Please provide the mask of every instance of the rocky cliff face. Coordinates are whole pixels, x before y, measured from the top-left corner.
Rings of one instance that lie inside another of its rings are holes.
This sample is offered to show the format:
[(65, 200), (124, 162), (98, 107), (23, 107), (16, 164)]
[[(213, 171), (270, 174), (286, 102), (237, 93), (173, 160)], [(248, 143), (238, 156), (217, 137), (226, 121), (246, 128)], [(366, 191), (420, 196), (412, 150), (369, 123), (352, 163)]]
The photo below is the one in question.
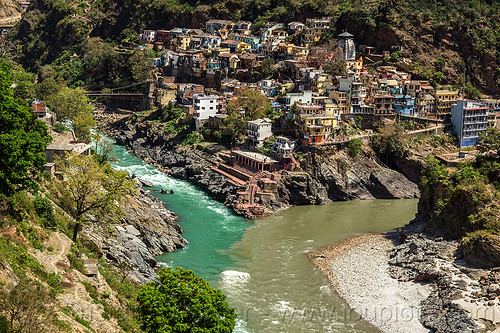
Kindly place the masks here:
[(129, 276), (142, 283), (152, 280), (156, 277), (155, 270), (159, 265), (153, 257), (166, 252), (171, 252), (186, 245), (187, 241), (180, 235), (182, 228), (176, 221), (176, 215), (165, 208), (162, 202), (152, 196), (141, 188), (138, 194), (131, 197), (124, 205), (123, 209), (125, 214), (121, 225), (101, 225), (94, 223), (86, 227), (84, 231), (86, 236), (102, 253), (108, 262), (129, 272)]
[(281, 200), (293, 204), (321, 204), (331, 201), (356, 199), (405, 198), (414, 198), (419, 196), (419, 191), (417, 185), (409, 180), (402, 174), (386, 167), (377, 161), (371, 150), (367, 147), (357, 156), (353, 159), (345, 150), (332, 147), (317, 148), (313, 147), (301, 162), (302, 172), (287, 172), (279, 188)]

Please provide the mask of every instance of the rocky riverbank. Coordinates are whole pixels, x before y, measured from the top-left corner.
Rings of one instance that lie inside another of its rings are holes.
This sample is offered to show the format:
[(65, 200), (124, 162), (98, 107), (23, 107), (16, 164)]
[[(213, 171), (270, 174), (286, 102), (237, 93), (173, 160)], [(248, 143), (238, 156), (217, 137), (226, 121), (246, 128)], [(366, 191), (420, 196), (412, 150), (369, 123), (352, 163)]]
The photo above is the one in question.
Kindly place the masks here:
[[(275, 197), (260, 199), (258, 204), (263, 205), (268, 211), (275, 212), (294, 205), (321, 204), (339, 200), (389, 198), (413, 198), (419, 196), (418, 186), (400, 173), (385, 166), (378, 161), (370, 147), (366, 146), (355, 158), (351, 157), (343, 147), (308, 147), (300, 168), (294, 171), (282, 171)], [(212, 197), (238, 212), (236, 208), (237, 191), (238, 187), (229, 182), (226, 177), (212, 169), (224, 161), (220, 153), (227, 152), (227, 148), (219, 145), (195, 146), (183, 146), (164, 132), (160, 124), (146, 122), (130, 124), (125, 117), (102, 110), (96, 114), (100, 128), (116, 140), (118, 144), (126, 146), (137, 156), (146, 162), (154, 165), (169, 175), (190, 181), (203, 189)]]
[(142, 283), (152, 280), (156, 277), (156, 270), (160, 266), (154, 257), (165, 252), (171, 252), (185, 246), (188, 242), (181, 236), (182, 228), (176, 221), (177, 216), (165, 208), (164, 204), (140, 187), (140, 182), (135, 182), (139, 188), (137, 194), (129, 198), (123, 206), (124, 216), (121, 224), (111, 225), (104, 225), (97, 223), (86, 225), (83, 231), (86, 239), (92, 243), (109, 263), (119, 268), (135, 280)]
[(495, 332), (500, 331), (500, 269), (486, 270), (469, 267), (463, 260), (458, 241), (448, 240), (422, 232), (424, 224), (416, 220), (400, 231), (399, 236), (394, 232), (383, 235), (367, 235), (347, 240), (327, 248), (310, 253), (310, 257), (319, 270), (327, 276), (332, 286), (360, 316), (384, 332)]
[(321, 272), (327, 276), (333, 288), (348, 304), (354, 310), (365, 320), (384, 332), (399, 333), (422, 333), (430, 331), (419, 322), (420, 302), (426, 299), (430, 292), (429, 286), (408, 282), (399, 282), (390, 276), (388, 268), (389, 251), (393, 247), (396, 240), (393, 235), (384, 236), (380, 235), (366, 235), (343, 241), (328, 248), (309, 253), (311, 259)]

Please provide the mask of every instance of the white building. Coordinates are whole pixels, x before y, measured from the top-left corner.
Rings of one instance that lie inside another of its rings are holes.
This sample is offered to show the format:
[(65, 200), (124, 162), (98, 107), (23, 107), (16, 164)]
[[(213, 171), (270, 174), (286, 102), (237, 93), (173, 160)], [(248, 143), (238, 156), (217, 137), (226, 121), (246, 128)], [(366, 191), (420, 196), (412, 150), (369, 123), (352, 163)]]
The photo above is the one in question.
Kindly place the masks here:
[(221, 107), (220, 97), (216, 95), (211, 95), (197, 94), (193, 96), (193, 117), (195, 121), (196, 130), (198, 131), (204, 122), (208, 120), (210, 116), (217, 114)]
[(307, 104), (311, 104), (312, 102), (312, 91), (302, 91), (304, 92), (296, 93), (287, 93), (286, 96), (286, 106), (291, 107), (295, 102), (300, 103)]
[(157, 34), (157, 31), (155, 30), (143, 30), (141, 34), (140, 35), (140, 40), (146, 42), (150, 42), (150, 43), (154, 42)]
[(473, 146), (479, 141), (480, 135), (488, 129), (488, 121), (489, 107), (475, 101), (469, 100), (465, 100), (465, 104), (463, 99), (458, 99), (456, 104), (452, 104), (451, 113), (453, 128), (458, 137), (462, 147)]
[(271, 128), (272, 126), (272, 121), (266, 117), (262, 119), (257, 119), (253, 121), (248, 121), (247, 126), (247, 135), (249, 144), (253, 145), (256, 147), (261, 147), (265, 139), (273, 135)]
[(277, 138), (276, 136), (276, 141), (271, 150), (275, 152), (281, 157), (279, 158), (284, 159), (291, 158), (296, 145), (295, 141), (292, 139), (287, 137), (279, 136)]
[(305, 29), (306, 25), (300, 22), (289, 22), (287, 26), (288, 30), (295, 32), (295, 31), (299, 31)]

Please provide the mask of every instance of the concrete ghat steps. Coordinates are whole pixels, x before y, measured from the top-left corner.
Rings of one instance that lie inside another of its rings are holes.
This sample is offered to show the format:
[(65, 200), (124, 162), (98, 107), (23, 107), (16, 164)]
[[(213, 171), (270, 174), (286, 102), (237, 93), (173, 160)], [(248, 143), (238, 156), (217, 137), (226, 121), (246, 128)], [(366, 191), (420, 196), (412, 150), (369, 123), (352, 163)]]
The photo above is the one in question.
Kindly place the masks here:
[(240, 179), (235, 176), (224, 171), (216, 167), (213, 167), (212, 169), (222, 175), (226, 177), (229, 182), (236, 186), (245, 186), (246, 184), (246, 182), (245, 181)]

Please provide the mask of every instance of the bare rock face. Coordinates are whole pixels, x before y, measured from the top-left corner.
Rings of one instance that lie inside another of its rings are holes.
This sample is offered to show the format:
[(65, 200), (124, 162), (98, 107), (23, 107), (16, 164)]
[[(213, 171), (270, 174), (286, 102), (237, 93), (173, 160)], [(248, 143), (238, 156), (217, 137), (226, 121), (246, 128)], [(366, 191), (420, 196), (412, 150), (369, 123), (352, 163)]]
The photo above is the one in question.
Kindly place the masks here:
[(462, 270), (466, 271), (465, 267), (454, 264), (455, 260), (461, 259), (458, 241), (449, 241), (419, 233), (412, 233), (407, 229), (403, 231), (404, 243), (394, 247), (390, 254), (389, 264), (390, 264), (389, 274), (400, 281), (413, 281), (421, 283), (429, 283), (432, 287), (432, 292), (421, 304), (420, 322), (435, 333), (459, 332), (479, 332), (478, 325), (461, 306), (454, 301), (462, 297), (469, 287), (465, 280), (471, 282)]
[(418, 197), (420, 193), (417, 185), (406, 178), (403, 174), (388, 168), (377, 162), (368, 149), (354, 158), (350, 157), (345, 150), (337, 150), (333, 148), (324, 148), (320, 149), (312, 149), (301, 163), (303, 172), (289, 172), (285, 174), (280, 187), (280, 195), (285, 202), (292, 204), (322, 204), (330, 201), (358, 199), (371, 199), (414, 198)]
[(181, 236), (182, 228), (176, 221), (177, 216), (165, 208), (163, 203), (141, 188), (137, 194), (129, 198), (122, 208), (125, 214), (122, 224), (108, 225), (91, 224), (85, 228), (84, 232), (87, 238), (100, 250), (107, 261), (116, 266), (129, 271), (129, 276), (140, 282), (146, 282), (156, 278), (155, 270), (159, 265), (154, 257), (165, 252), (171, 252), (185, 246), (188, 242)]

